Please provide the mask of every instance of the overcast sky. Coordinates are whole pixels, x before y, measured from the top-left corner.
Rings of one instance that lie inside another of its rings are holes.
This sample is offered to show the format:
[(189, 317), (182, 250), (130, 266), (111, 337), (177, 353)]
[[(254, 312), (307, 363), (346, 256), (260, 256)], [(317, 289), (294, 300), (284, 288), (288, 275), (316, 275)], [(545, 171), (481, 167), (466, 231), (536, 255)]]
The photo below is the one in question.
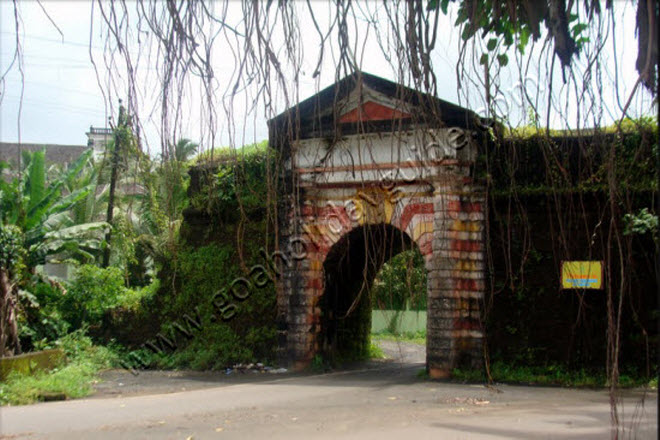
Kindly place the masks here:
[[(85, 133), (90, 126), (105, 127), (111, 112), (104, 101), (90, 57), (90, 22), (91, 2), (83, 0), (65, 2), (45, 1), (41, 2), (62, 32), (62, 37), (35, 1), (21, 2), (24, 88), (21, 102), (21, 75), (15, 65), (7, 77), (0, 112), (0, 142), (15, 142), (19, 140), (19, 120), (20, 124), (20, 141), (27, 143), (71, 144), (84, 145), (87, 140)], [(637, 77), (634, 68), (637, 47), (634, 38), (634, 6), (618, 4), (617, 27), (619, 53), (616, 57), (619, 77), (619, 90), (605, 90), (610, 100), (609, 119), (618, 117), (615, 104), (616, 94), (627, 97)], [(438, 97), (454, 102), (459, 102), (455, 66), (458, 55), (457, 48), (458, 30), (451, 25), (453, 17), (443, 17), (440, 27), (440, 38), (434, 54), (434, 68), (439, 80)], [(243, 125), (239, 130), (247, 134), (231, 141), (236, 145), (266, 139), (267, 133), (263, 111), (245, 114), (250, 99), (234, 101), (233, 119)], [(13, 7), (10, 1), (0, 1), (0, 67), (3, 73), (11, 61), (15, 44)], [(316, 57), (310, 57), (308, 68), (301, 79), (300, 98), (307, 98), (319, 88), (331, 84), (335, 78), (331, 58), (323, 66), (320, 83), (311, 78)], [(363, 70), (393, 80), (395, 74), (382, 56), (374, 38), (369, 37), (362, 64)], [(203, 137), (199, 121), (203, 116), (193, 107), (186, 122), (182, 124), (178, 134), (198, 140)], [(157, 121), (142, 120), (153, 151), (159, 151)], [(216, 146), (227, 145), (231, 140), (225, 135), (229, 123), (222, 112), (217, 127)], [(96, 59), (102, 59), (102, 43), (98, 19), (92, 34), (92, 50)], [(633, 102), (632, 110), (642, 112), (648, 107), (649, 100), (641, 96)], [(219, 64), (213, 67), (219, 75), (231, 75), (234, 66)], [(613, 73), (615, 57), (611, 54), (603, 58)], [(479, 103), (477, 98), (474, 102), (460, 102), (476, 110)], [(239, 4), (233, 13), (235, 20), (241, 20)], [(101, 83), (105, 81), (107, 73), (101, 64)], [(145, 93), (154, 88), (153, 84), (145, 84)], [(525, 109), (515, 109), (519, 113), (525, 115)], [(320, 8), (327, 7), (320, 3), (314, 6)], [(306, 51), (315, 51), (313, 44)], [(116, 103), (117, 95), (110, 98)]]

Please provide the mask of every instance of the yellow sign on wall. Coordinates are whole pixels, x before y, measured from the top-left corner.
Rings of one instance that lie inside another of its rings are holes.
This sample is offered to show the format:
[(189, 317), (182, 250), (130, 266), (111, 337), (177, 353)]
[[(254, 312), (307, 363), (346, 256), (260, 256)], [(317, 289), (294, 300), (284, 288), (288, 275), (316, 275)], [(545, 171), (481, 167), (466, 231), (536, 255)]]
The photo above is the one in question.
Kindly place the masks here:
[(601, 261), (563, 261), (561, 269), (561, 281), (563, 289), (602, 289), (603, 281), (603, 266)]

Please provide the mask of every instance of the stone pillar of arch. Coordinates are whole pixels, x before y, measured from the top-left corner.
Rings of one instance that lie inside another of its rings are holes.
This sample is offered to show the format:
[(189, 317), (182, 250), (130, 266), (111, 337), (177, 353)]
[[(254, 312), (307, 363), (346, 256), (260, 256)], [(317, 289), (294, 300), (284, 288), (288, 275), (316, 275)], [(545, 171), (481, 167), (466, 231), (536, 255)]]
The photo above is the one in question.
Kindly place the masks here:
[(485, 288), (484, 269), (484, 250), (485, 200), (483, 194), (476, 190), (469, 178), (465, 177), (436, 187), (434, 193), (434, 210), (433, 243), (431, 257), (427, 265), (428, 276), (427, 287), (427, 368), (430, 378), (446, 378), (454, 368), (477, 369), (482, 368), (483, 352), (483, 330), (481, 325), (480, 310)]

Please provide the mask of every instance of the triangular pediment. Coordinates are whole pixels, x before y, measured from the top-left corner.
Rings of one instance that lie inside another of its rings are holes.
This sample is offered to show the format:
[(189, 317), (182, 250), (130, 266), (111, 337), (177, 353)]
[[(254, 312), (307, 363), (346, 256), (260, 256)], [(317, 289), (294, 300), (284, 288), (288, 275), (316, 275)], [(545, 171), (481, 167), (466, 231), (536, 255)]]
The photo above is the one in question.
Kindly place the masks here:
[(410, 118), (412, 110), (411, 105), (397, 98), (376, 90), (363, 83), (356, 83), (350, 91), (342, 98), (333, 103), (329, 103), (323, 108), (319, 108), (319, 116), (324, 117), (329, 116), (336, 119), (338, 123), (374, 122), (403, 119)]
[(381, 121), (402, 119), (406, 119), (412, 117), (409, 113), (377, 103), (372, 101), (368, 101), (345, 113), (340, 116), (339, 121), (341, 123), (350, 123), (370, 121)]
[(468, 128), (474, 126), (479, 117), (469, 110), (425, 93), (421, 93), (405, 86), (364, 72), (355, 72), (312, 96), (300, 102), (269, 121), (270, 138), (274, 147), (278, 149), (281, 142), (286, 142), (292, 133), (300, 139), (319, 137), (336, 136), (339, 128), (344, 135), (352, 133), (386, 131), (392, 131), (392, 122), (397, 121), (397, 128), (401, 130), (413, 125), (422, 125), (433, 128), (450, 127)]

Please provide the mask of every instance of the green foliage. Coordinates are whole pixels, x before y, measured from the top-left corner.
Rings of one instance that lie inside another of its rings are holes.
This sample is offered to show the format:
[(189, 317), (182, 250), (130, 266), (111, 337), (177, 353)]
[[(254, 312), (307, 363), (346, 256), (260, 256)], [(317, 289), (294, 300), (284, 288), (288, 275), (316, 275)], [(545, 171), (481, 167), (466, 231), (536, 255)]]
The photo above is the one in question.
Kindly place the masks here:
[(199, 146), (197, 143), (195, 143), (189, 139), (183, 138), (178, 141), (172, 148), (172, 156), (168, 162), (176, 161), (180, 163), (188, 161), (197, 151)]
[(329, 366), (320, 354), (316, 354), (312, 359), (312, 360), (309, 367), (312, 372), (317, 373), (322, 373), (328, 370)]
[(23, 239), (21, 231), (18, 227), (11, 225), (4, 225), (0, 222), (0, 269), (11, 271), (18, 265), (24, 252), (22, 247)]
[(108, 149), (114, 151), (114, 146), (115, 145), (119, 146), (118, 155), (125, 160), (124, 165), (128, 164), (127, 159), (134, 157), (139, 154), (136, 135), (135, 137), (132, 127), (132, 118), (126, 111), (120, 100), (119, 112), (116, 125), (112, 131), (113, 137), (112, 139), (113, 145), (107, 145)]
[[(108, 187), (105, 185), (102, 165), (104, 161), (96, 162), (93, 156), (88, 160), (84, 164), (79, 174), (68, 174), (63, 188), (63, 192), (68, 193), (72, 193), (81, 188), (93, 188), (87, 195), (72, 206), (69, 212), (74, 224), (79, 224), (92, 223), (104, 218), (108, 195)], [(58, 165), (53, 165), (50, 169), (56, 172), (51, 179), (55, 179), (66, 172)]]
[(143, 179), (149, 192), (148, 197), (145, 201), (148, 208), (144, 213), (148, 215), (152, 229), (162, 231), (175, 227), (182, 220), (182, 213), (188, 204), (187, 192), (189, 181), (188, 171), (190, 158), (198, 149), (199, 145), (188, 139), (181, 139), (175, 144), (170, 146), (169, 156), (148, 173)]
[(402, 252), (386, 262), (374, 281), (371, 291), (373, 308), (388, 310), (405, 310), (409, 308), (413, 310), (426, 310), (426, 280), (427, 276), (423, 257), (417, 248)]
[[(557, 364), (549, 364), (541, 366), (528, 366), (512, 364), (499, 361), (491, 364), (490, 371), (494, 382), (499, 383), (534, 385), (548, 385), (568, 387), (604, 387), (608, 385), (607, 378), (603, 371), (583, 369), (571, 370)], [(469, 370), (453, 369), (452, 378), (457, 381), (468, 382), (483, 382), (487, 380), (483, 372), (475, 370)], [(635, 374), (620, 374), (619, 386), (626, 388), (652, 385), (648, 378)]]
[(111, 260), (112, 266), (118, 268), (128, 277), (129, 267), (137, 263), (136, 254), (136, 248), (139, 242), (139, 234), (138, 229), (140, 226), (139, 221), (134, 221), (127, 216), (123, 211), (116, 213), (113, 219), (113, 231), (111, 247), (113, 251)]
[(240, 336), (227, 325), (215, 323), (205, 327), (203, 333), (196, 337), (184, 348), (176, 351), (168, 356), (163, 356), (157, 365), (162, 368), (189, 368), (195, 370), (220, 370), (240, 362), (250, 362), (254, 360), (253, 353), (249, 346), (244, 342)]
[(5, 383), (0, 384), (0, 405), (21, 405), (33, 403), (43, 399), (46, 394), (62, 394), (67, 398), (78, 398), (86, 396), (91, 392), (92, 388), (91, 384), (96, 370), (89, 363), (73, 363), (47, 373), (42, 372), (34, 375), (11, 375)]
[(19, 292), (23, 312), (19, 316), (18, 325), (23, 347), (31, 347), (38, 350), (52, 347), (52, 342), (65, 335), (70, 325), (63, 317), (60, 308), (65, 291), (58, 284), (41, 281), (35, 281)]
[[(247, 363), (259, 361), (270, 363), (274, 358), (273, 346), (277, 331), (272, 327), (262, 327), (246, 329), (237, 329), (223, 322), (203, 322), (203, 328), (194, 334), (190, 341), (178, 336), (175, 332), (162, 330), (175, 344), (175, 348), (159, 353), (142, 348), (133, 352), (132, 359), (139, 358), (144, 365), (132, 365), (142, 368), (210, 370), (221, 370), (232, 366), (238, 363)], [(127, 359), (132, 360), (130, 355)]]
[[(163, 368), (220, 369), (240, 362), (269, 361), (275, 358), (276, 330), (274, 326), (275, 292), (273, 282), (262, 288), (254, 288), (247, 299), (241, 301), (233, 299), (237, 307), (236, 315), (226, 323), (221, 320), (214, 321), (212, 317), (216, 312), (212, 306), (215, 294), (222, 288), (228, 288), (237, 277), (246, 275), (237, 263), (236, 248), (227, 244), (213, 244), (195, 249), (185, 247), (178, 252), (172, 272), (175, 277), (176, 291), (164, 290), (158, 298), (163, 302), (161, 317), (162, 326), (161, 333), (173, 337), (176, 342), (176, 350), (155, 357), (153, 365)], [(180, 323), (183, 315), (195, 316), (198, 311), (203, 329), (196, 332), (192, 340), (179, 336), (172, 330), (172, 323)], [(248, 243), (249, 259), (255, 264), (260, 263), (256, 250)], [(168, 280), (163, 280), (162, 285), (167, 288), (171, 286)]]
[[(30, 339), (37, 345), (43, 345), (43, 339), (61, 334), (63, 326), (58, 323), (59, 317), (50, 310), (41, 313), (39, 304), (29, 292), (30, 288), (40, 278), (35, 275), (36, 266), (58, 258), (76, 258), (82, 260), (91, 260), (100, 249), (105, 222), (76, 224), (69, 211), (92, 191), (92, 185), (76, 188), (66, 186), (81, 173), (91, 156), (91, 149), (84, 152), (71, 166), (48, 181), (44, 151), (23, 152), (24, 169), (11, 181), (0, 180), (0, 232), (2, 244), (2, 265), (12, 265), (11, 272), (12, 296), (3, 307), (8, 307), (7, 319), (13, 322), (2, 322), (3, 330), (18, 325), (25, 331), (23, 336)], [(25, 316), (25, 311), (36, 311), (36, 316)], [(21, 305), (15, 313), (16, 297)], [(11, 342), (18, 347), (17, 341)], [(20, 260), (20, 267), (16, 267)]]
[(267, 140), (261, 143), (245, 146), (238, 150), (223, 149), (215, 152), (213, 161), (209, 161), (204, 165), (215, 167), (215, 175), (209, 178), (204, 182), (204, 186), (190, 202), (195, 209), (211, 214), (213, 218), (224, 224), (234, 224), (244, 217), (248, 219), (258, 221), (264, 216), (269, 203), (273, 204), (274, 200), (269, 200), (269, 179), (274, 180), (268, 171), (274, 168), (275, 152), (268, 148)]
[(93, 345), (91, 339), (85, 335), (84, 329), (67, 335), (56, 341), (54, 345), (60, 347), (65, 351), (67, 359), (66, 363), (48, 372), (39, 372), (33, 375), (12, 374), (5, 382), (0, 383), (0, 404), (7, 405), (29, 404), (42, 399), (49, 394), (60, 394), (67, 398), (79, 398), (89, 395), (93, 389), (92, 385), (99, 370), (117, 366), (118, 356), (110, 349)]
[[(480, 36), (487, 41), (487, 50), (493, 51), (500, 41), (505, 51), (513, 46), (519, 53), (524, 53), (531, 37), (535, 41), (541, 37), (541, 24), (545, 23), (549, 39), (554, 39), (555, 49), (563, 65), (568, 65), (574, 55), (579, 53), (585, 44), (589, 42), (587, 34), (588, 24), (584, 22), (584, 18), (572, 12), (580, 9), (570, 3), (568, 10), (563, 4), (555, 5), (550, 2), (525, 2), (506, 0), (476, 0), (459, 2), (455, 26), (462, 26), (461, 39), (465, 41)], [(427, 10), (440, 10), (447, 16), (449, 0), (427, 0)], [(503, 53), (497, 56), (501, 66), (507, 65), (508, 59)], [(593, 8), (597, 13), (601, 8)]]
[(231, 246), (212, 244), (195, 249), (191, 248), (184, 248), (180, 250), (175, 261), (175, 265), (172, 270), (180, 281), (180, 285), (175, 292), (171, 292), (171, 296), (163, 311), (166, 316), (176, 317), (191, 311), (194, 304), (203, 307), (203, 312), (211, 314), (211, 297), (222, 287), (227, 286), (240, 274), (239, 269), (234, 264), (234, 251)]
[(90, 337), (86, 335), (87, 329), (84, 327), (64, 335), (53, 343), (54, 347), (61, 348), (65, 353), (70, 363), (79, 362), (89, 364), (98, 369), (104, 369), (118, 366), (118, 353), (116, 348), (111, 343), (107, 346), (101, 346), (95, 345)]
[(92, 265), (82, 265), (77, 269), (73, 280), (69, 283), (67, 293), (61, 297), (60, 306), (62, 315), (72, 328), (77, 329), (86, 324), (97, 325), (108, 310), (118, 307), (129, 310), (137, 310), (145, 299), (151, 298), (160, 287), (159, 280), (143, 287), (129, 288), (125, 286), (125, 281), (122, 271), (117, 267), (102, 268)]
[[(106, 146), (106, 153), (104, 159), (98, 168), (100, 187), (105, 189), (113, 184), (113, 169), (117, 170), (115, 177), (115, 191), (112, 203), (113, 209), (112, 232), (109, 257), (104, 254), (104, 259), (109, 258), (109, 264), (122, 268), (128, 281), (134, 286), (145, 286), (154, 278), (156, 269), (156, 260), (165, 258), (175, 240), (182, 218), (182, 212), (187, 206), (186, 192), (188, 183), (187, 169), (189, 165), (186, 159), (198, 148), (196, 144), (187, 139), (180, 140), (174, 145), (168, 145), (168, 154), (159, 161), (155, 161), (139, 149), (137, 139), (133, 133), (131, 118), (121, 105), (117, 125), (113, 129), (113, 138)], [(110, 203), (109, 196), (104, 193), (103, 202)]]
[(651, 233), (655, 237), (658, 230), (658, 216), (648, 211), (648, 208), (640, 209), (637, 214), (631, 213), (625, 214), (623, 219), (624, 221), (624, 235)]
[[(179, 322), (183, 314), (194, 315), (198, 312), (203, 326), (192, 339), (175, 336), (177, 349), (149, 357), (149, 365), (170, 368), (219, 369), (241, 362), (268, 361), (274, 359), (276, 343), (275, 316), (275, 291), (273, 282), (262, 288), (254, 288), (246, 300), (230, 299), (237, 308), (235, 316), (227, 322), (211, 319), (216, 312), (212, 305), (215, 295), (223, 288), (227, 289), (237, 277), (246, 276), (253, 265), (266, 263), (259, 255), (260, 248), (265, 247), (268, 241), (268, 220), (265, 215), (268, 204), (268, 167), (272, 165), (272, 153), (264, 142), (236, 150), (215, 150), (212, 163), (208, 152), (197, 158), (205, 163), (195, 168), (197, 186), (190, 203), (193, 211), (203, 213), (211, 219), (211, 225), (204, 231), (182, 230), (183, 242), (211, 243), (195, 248), (178, 242), (176, 250), (165, 263), (158, 297), (162, 335), (171, 335), (172, 325)], [(206, 239), (200, 240), (202, 233)]]
[(198, 164), (221, 163), (233, 162), (256, 156), (262, 156), (268, 152), (268, 141), (265, 140), (257, 143), (245, 145), (237, 149), (230, 147), (226, 147), (216, 148), (212, 151), (208, 150), (197, 155), (195, 159)]
[(33, 268), (39, 264), (44, 264), (47, 258), (57, 255), (85, 260), (92, 260), (101, 248), (102, 234), (106, 226), (103, 222), (76, 224), (70, 213), (71, 209), (93, 192), (93, 185), (67, 189), (67, 184), (76, 178), (90, 161), (92, 150), (89, 149), (64, 171), (50, 181), (46, 180), (45, 152), (41, 150), (33, 153), (24, 151), (24, 168), (21, 174), (9, 183), (0, 178), (0, 222), (13, 225), (22, 231), (23, 242), (22, 246), (25, 251), (25, 263), (28, 268)]
[(489, 169), (487, 177), (491, 194), (496, 197), (516, 195), (534, 195), (608, 192), (610, 175), (621, 189), (637, 192), (658, 190), (654, 149), (658, 142), (658, 129), (648, 118), (628, 119), (622, 121), (620, 129), (616, 124), (596, 131), (582, 132), (583, 138), (577, 137), (578, 133), (551, 129), (549, 133), (534, 125), (537, 119), (530, 114), (531, 125), (509, 130), (493, 150), (489, 152), (487, 158), (482, 158), (483, 169)]
[(122, 267), (131, 286), (146, 286), (155, 278), (159, 263), (175, 257), (179, 232), (182, 223), (184, 210), (190, 205), (188, 196), (190, 156), (198, 149), (198, 145), (188, 139), (180, 139), (175, 145), (169, 145), (168, 155), (159, 161), (152, 161), (147, 155), (135, 150), (130, 160), (124, 166), (129, 169), (126, 174), (132, 176), (132, 181), (120, 180), (119, 188), (139, 185), (140, 191), (122, 195), (116, 202), (114, 225), (112, 264)]
[(369, 347), (369, 351), (368, 353), (369, 359), (384, 359), (386, 358), (385, 354), (382, 349), (378, 345), (373, 342), (370, 342)]
[(115, 307), (121, 304), (121, 299), (128, 296), (121, 270), (115, 267), (111, 267), (103, 269), (93, 265), (82, 265), (77, 269), (74, 277), (68, 288), (67, 294), (63, 296), (61, 306), (63, 317), (74, 329), (78, 329), (85, 323), (98, 323), (107, 309)]
[[(504, 137), (511, 139), (528, 139), (548, 135), (554, 138), (568, 137), (580, 134), (584, 136), (588, 136), (592, 134), (612, 134), (621, 133), (625, 138), (636, 134), (641, 134), (645, 137), (654, 136), (658, 136), (658, 128), (654, 117), (650, 116), (643, 116), (638, 118), (625, 118), (618, 123), (603, 127), (599, 127), (597, 133), (589, 129), (585, 129), (581, 132), (556, 129), (549, 129), (532, 125), (517, 127), (505, 127)], [(639, 142), (639, 138), (632, 138)], [(630, 143), (634, 144), (634, 140)]]
[(410, 332), (399, 333), (395, 332), (385, 331), (377, 333), (371, 335), (372, 340), (385, 340), (399, 342), (406, 342), (415, 344), (420, 345), (426, 345), (426, 331)]
[(138, 311), (144, 305), (145, 301), (154, 297), (160, 288), (160, 280), (154, 279), (151, 283), (145, 286), (138, 286), (125, 289), (123, 293), (118, 297), (117, 306), (127, 310)]
[(156, 281), (146, 286), (130, 288), (125, 287), (123, 273), (119, 268), (114, 267), (103, 269), (93, 265), (84, 265), (77, 268), (71, 282), (62, 284), (53, 280), (46, 281), (38, 277), (26, 284), (19, 292), (19, 296), (22, 312), (19, 316), (18, 323), (23, 348), (42, 349), (54, 347), (52, 342), (65, 335), (70, 329), (79, 329), (87, 325), (91, 326), (98, 331), (105, 318), (112, 309), (120, 309), (126, 311), (138, 312), (145, 302), (154, 296), (159, 287), (160, 282)]

